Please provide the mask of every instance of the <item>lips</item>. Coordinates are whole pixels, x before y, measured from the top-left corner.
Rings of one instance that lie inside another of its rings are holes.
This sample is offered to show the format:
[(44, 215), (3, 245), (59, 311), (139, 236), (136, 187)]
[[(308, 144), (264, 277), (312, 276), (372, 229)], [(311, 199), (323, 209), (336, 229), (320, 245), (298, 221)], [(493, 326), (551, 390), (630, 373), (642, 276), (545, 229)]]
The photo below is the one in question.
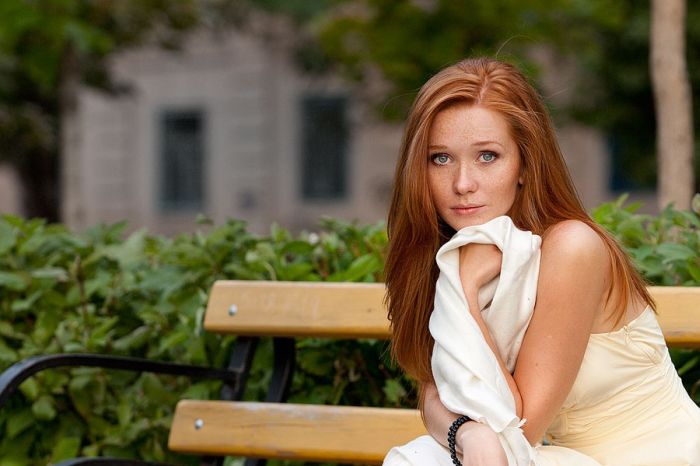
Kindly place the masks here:
[(473, 213), (477, 211), (484, 206), (482, 205), (470, 204), (466, 204), (468, 205), (462, 205), (451, 207), (451, 211), (452, 210), (457, 213), (464, 214), (468, 214)]

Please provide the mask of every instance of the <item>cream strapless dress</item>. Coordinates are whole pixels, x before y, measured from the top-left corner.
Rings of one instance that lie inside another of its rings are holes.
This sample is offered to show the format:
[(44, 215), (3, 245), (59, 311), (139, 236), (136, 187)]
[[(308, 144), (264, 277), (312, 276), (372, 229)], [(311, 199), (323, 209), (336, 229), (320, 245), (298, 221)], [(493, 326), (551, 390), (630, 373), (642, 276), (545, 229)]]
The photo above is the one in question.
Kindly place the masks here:
[(638, 317), (617, 331), (591, 335), (581, 367), (571, 391), (557, 416), (545, 435), (549, 442), (582, 452), (605, 466), (700, 466), (700, 409), (688, 396), (671, 361), (664, 338), (653, 311), (648, 306)]
[[(537, 447), (536, 466), (700, 466), (700, 409), (688, 396), (672, 363), (660, 327), (651, 308), (646, 308), (638, 317), (617, 331), (591, 335), (579, 372), (570, 393), (546, 434), (548, 445)], [(452, 465), (448, 451), (429, 436), (423, 436), (403, 446), (392, 449), (385, 460), (384, 465)]]

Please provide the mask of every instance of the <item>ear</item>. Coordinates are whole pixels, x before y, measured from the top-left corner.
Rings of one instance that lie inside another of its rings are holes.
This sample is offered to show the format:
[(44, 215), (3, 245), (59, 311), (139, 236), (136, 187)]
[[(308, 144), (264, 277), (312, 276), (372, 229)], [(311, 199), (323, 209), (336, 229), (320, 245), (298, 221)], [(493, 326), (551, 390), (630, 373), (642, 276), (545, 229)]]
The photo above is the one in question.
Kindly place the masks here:
[(518, 183), (521, 187), (523, 184), (523, 177), (524, 179), (523, 175), (520, 175), (519, 179), (518, 177)]

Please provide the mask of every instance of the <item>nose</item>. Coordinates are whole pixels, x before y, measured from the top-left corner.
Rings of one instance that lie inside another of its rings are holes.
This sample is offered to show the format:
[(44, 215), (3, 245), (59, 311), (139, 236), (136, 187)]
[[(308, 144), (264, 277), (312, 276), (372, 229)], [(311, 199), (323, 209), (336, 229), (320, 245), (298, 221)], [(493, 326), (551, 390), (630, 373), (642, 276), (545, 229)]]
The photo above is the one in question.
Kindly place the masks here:
[(477, 182), (474, 175), (466, 164), (461, 163), (454, 174), (453, 185), (454, 192), (461, 195), (473, 192), (477, 189)]

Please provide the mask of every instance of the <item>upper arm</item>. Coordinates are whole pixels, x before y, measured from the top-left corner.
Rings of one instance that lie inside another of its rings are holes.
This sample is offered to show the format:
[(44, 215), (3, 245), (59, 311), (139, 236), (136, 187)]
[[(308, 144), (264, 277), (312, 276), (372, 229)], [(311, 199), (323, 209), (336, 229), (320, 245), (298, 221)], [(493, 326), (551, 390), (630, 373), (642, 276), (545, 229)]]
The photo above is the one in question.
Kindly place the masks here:
[(603, 241), (597, 233), (581, 221), (570, 220), (559, 223), (549, 230), (543, 242), (536, 305), (517, 360), (514, 377), (522, 398), (523, 410), (522, 417), (528, 420), (523, 429), (528, 440), (533, 444), (539, 441), (569, 393), (577, 375), (585, 352), (595, 317), (602, 308), (610, 280), (611, 259)]

